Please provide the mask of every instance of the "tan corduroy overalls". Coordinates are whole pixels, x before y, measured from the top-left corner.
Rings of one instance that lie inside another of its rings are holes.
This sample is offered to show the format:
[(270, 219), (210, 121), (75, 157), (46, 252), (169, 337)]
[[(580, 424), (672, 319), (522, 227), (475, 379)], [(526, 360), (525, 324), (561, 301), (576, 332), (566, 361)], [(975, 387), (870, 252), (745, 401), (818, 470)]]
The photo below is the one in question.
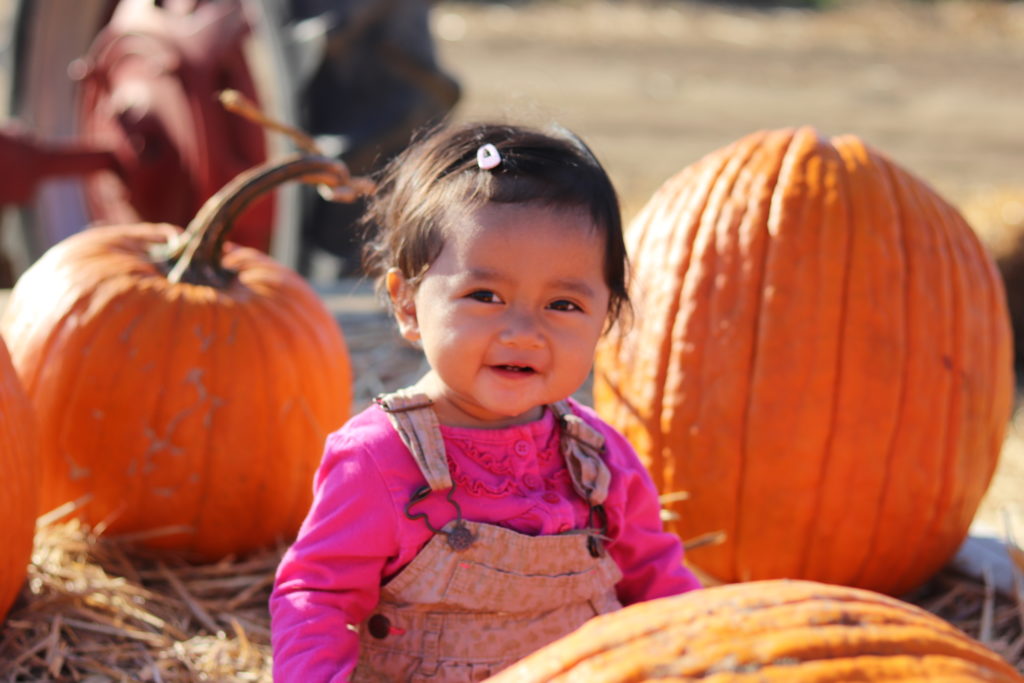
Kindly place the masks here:
[[(529, 536), (496, 525), (462, 520), (460, 508), (452, 497), (453, 487), (439, 425), (427, 397), (405, 390), (377, 398), (428, 481), (404, 507), (409, 519), (421, 518), (435, 534), (417, 556), (382, 588), (380, 602), (372, 615), (360, 627), (360, 657), (352, 681), (478, 681), (494, 674), (533, 651), (571, 631), (593, 616), (621, 608), (613, 589), (622, 574), (603, 546), (605, 520), (602, 505), (607, 494), (610, 472), (600, 456), (604, 438), (574, 413), (565, 401), (549, 406), (561, 424), (561, 449), (575, 489), (590, 505), (591, 528), (555, 535)], [(457, 517), (439, 530), (424, 515), (412, 509), (432, 491), (445, 492)]]

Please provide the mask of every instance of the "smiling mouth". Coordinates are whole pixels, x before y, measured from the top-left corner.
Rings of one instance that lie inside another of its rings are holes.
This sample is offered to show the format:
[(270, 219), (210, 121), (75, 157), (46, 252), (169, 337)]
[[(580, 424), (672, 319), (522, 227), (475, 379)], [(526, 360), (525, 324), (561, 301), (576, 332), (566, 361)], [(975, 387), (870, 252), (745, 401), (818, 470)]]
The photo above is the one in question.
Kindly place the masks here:
[(497, 369), (504, 371), (525, 374), (530, 374), (536, 372), (532, 367), (523, 365), (500, 364), (493, 366)]

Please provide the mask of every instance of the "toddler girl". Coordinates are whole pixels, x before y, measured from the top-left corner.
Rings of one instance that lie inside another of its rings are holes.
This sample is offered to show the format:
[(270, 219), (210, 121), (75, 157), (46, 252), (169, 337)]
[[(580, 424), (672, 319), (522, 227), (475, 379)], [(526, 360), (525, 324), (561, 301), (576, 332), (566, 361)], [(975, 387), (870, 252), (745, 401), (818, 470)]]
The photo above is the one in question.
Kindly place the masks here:
[(315, 481), (315, 498), (300, 533), (280, 565), (271, 601), (275, 680), (281, 683), (353, 680), (482, 680), (599, 614), (627, 604), (697, 589), (698, 581), (683, 565), (681, 543), (662, 529), (656, 490), (630, 445), (591, 410), (569, 398), (587, 379), (598, 337), (628, 306), (625, 257), (618, 203), (607, 174), (583, 144), (568, 134), (547, 134), (511, 126), (477, 124), (440, 129), (409, 147), (386, 171), (367, 215), (380, 232), (367, 251), (367, 268), (388, 296), (402, 336), (422, 347), (431, 370), (411, 388), (385, 395), (329, 437)]

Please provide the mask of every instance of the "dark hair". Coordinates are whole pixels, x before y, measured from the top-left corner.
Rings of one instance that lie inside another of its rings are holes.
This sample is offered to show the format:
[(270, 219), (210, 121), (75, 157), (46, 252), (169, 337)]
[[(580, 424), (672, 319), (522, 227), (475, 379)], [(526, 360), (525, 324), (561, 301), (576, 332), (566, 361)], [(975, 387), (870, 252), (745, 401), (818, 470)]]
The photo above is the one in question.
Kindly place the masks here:
[[(389, 268), (397, 268), (408, 281), (415, 283), (436, 259), (445, 243), (445, 229), (454, 211), (472, 211), (487, 203), (530, 203), (554, 208), (586, 211), (605, 238), (604, 277), (610, 290), (609, 323), (616, 321), (629, 304), (627, 289), (627, 263), (618, 198), (608, 175), (587, 146), (577, 137), (563, 128), (551, 133), (510, 125), (479, 123), (438, 127), (423, 134), (385, 167), (375, 195), (369, 202), (363, 225), (377, 233), (364, 249), (363, 261), (366, 274), (376, 278), (379, 291)], [(486, 144), (494, 145), (502, 159), (494, 169), (484, 170), (477, 163), (478, 148)]]

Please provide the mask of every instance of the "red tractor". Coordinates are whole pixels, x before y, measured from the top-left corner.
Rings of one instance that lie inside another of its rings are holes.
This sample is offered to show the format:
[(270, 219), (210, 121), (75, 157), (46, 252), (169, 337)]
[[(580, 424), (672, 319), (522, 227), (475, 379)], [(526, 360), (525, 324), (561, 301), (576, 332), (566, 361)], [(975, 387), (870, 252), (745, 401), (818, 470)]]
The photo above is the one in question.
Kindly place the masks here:
[[(288, 141), (221, 107), (217, 94), (231, 88), (254, 100), (267, 115), (312, 134), (324, 152), (342, 158), (356, 174), (369, 173), (404, 146), (413, 130), (445, 117), (459, 97), (459, 85), (436, 64), (428, 22), (429, 0), (21, 0), (11, 3), (0, 23), (7, 31), (4, 50), (7, 93), (0, 137), (0, 204), (20, 207), (7, 213), (0, 251), (0, 286), (9, 286), (23, 269), (56, 242), (90, 224), (150, 221), (186, 225), (205, 199), (240, 172), (288, 149)], [(239, 242), (267, 251), (286, 264), (308, 275), (312, 256), (319, 250), (340, 258), (340, 272), (356, 271), (358, 239), (351, 227), (362, 205), (332, 205), (298, 188), (285, 188), (249, 211), (237, 224), (232, 236)]]

